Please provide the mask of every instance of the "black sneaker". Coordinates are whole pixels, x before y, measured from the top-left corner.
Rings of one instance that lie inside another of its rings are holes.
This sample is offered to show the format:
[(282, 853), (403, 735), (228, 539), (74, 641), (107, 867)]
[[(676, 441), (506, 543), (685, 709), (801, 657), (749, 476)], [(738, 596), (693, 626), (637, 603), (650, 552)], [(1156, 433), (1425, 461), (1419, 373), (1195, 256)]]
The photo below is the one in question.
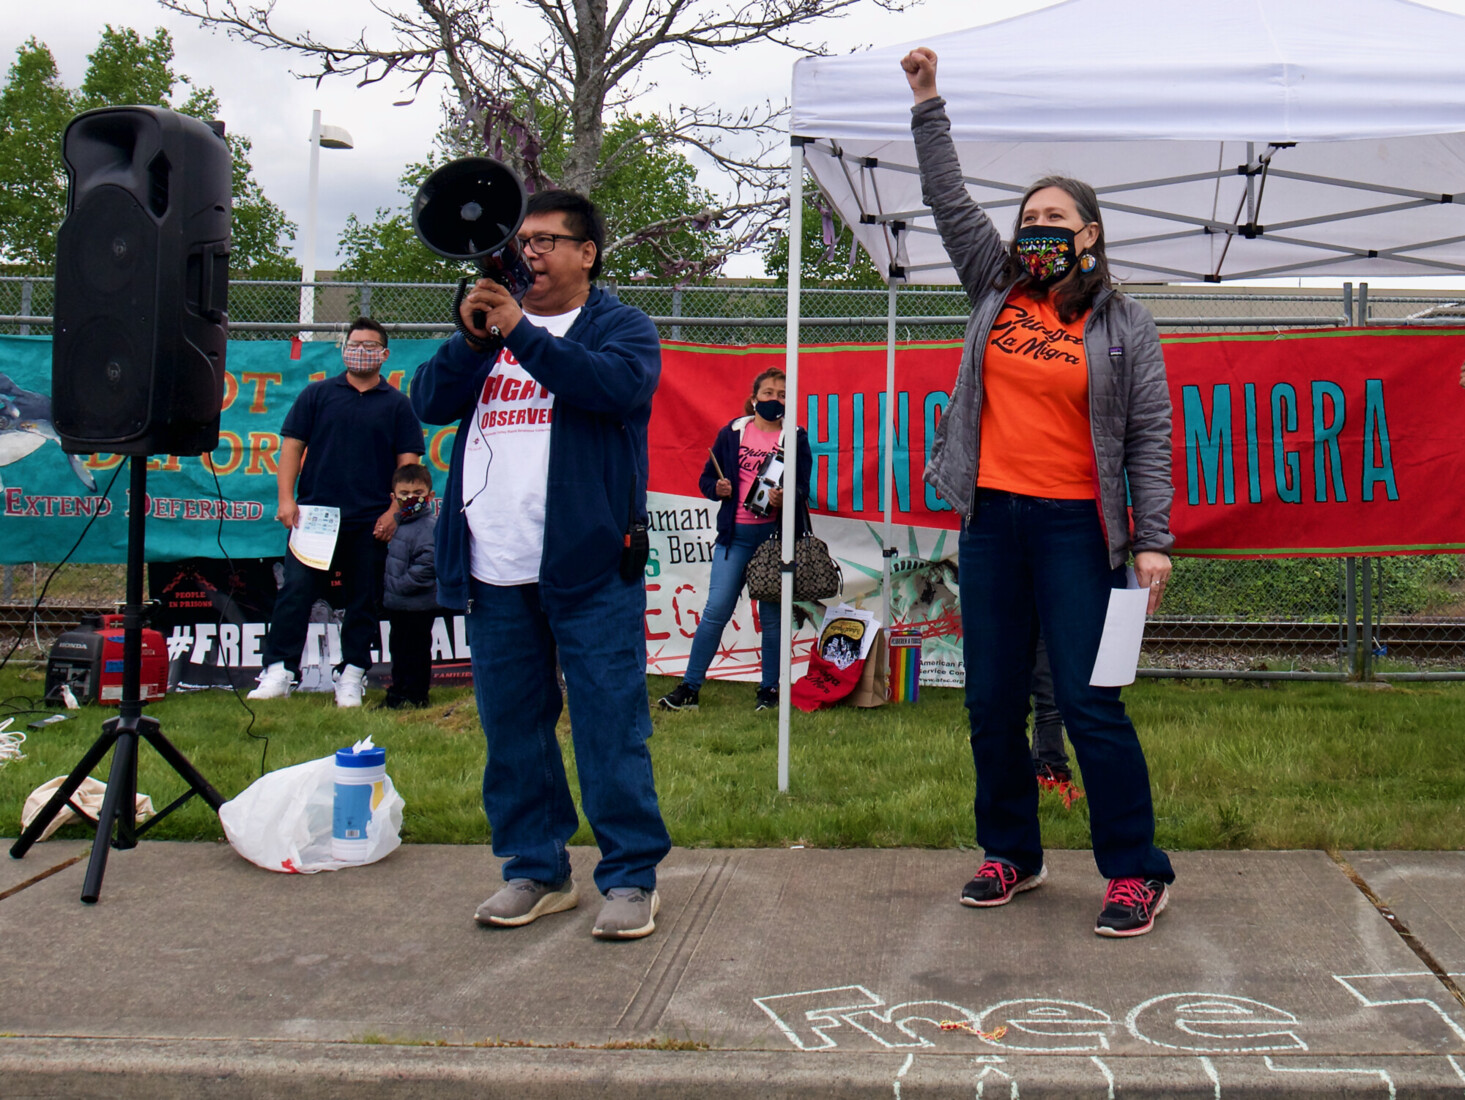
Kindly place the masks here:
[(1040, 788), (1045, 791), (1059, 788), (1064, 783), (1072, 783), (1073, 778), (1071, 770), (1066, 765), (1042, 763), (1035, 763), (1035, 772)]
[(699, 689), (683, 682), (678, 685), (670, 692), (658, 700), (658, 706), (666, 710), (677, 711), (687, 709), (699, 709)]
[(1099, 935), (1109, 937), (1131, 937), (1146, 934), (1153, 928), (1155, 918), (1164, 910), (1168, 902), (1168, 886), (1160, 880), (1130, 877), (1111, 880), (1105, 894), (1105, 905), (1096, 921), (1095, 932)]
[(1010, 901), (1013, 895), (1039, 886), (1046, 880), (1047, 874), (1045, 865), (1035, 874), (1025, 874), (1012, 865), (994, 860), (988, 860), (982, 864), (975, 876), (963, 889), (960, 900), (963, 905), (974, 907), (991, 907), (1003, 905)]
[(777, 709), (779, 699), (779, 690), (777, 686), (771, 687), (759, 687), (755, 703), (755, 712), (767, 709)]

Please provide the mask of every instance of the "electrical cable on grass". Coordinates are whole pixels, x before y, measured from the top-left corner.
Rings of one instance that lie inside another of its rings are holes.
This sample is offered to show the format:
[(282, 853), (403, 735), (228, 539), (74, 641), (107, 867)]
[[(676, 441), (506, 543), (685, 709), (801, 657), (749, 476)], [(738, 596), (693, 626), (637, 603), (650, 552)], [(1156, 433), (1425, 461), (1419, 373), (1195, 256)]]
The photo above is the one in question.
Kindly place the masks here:
[(4, 720), (0, 725), (0, 767), (13, 760), (20, 760), (26, 758), (19, 749), (26, 739), (24, 732), (20, 731), (11, 732), (9, 728), (14, 721), (13, 717)]
[[(39, 652), (43, 648), (39, 638), (38, 627), (38, 618), (35, 613), (37, 608), (33, 607), (30, 619), (30, 624), (32, 631), (33, 640), (36, 648)], [(32, 589), (35, 590), (36, 572), (37, 572), (36, 563), (32, 563)], [(0, 662), (0, 668), (3, 668), (5, 662)], [(51, 578), (48, 575), (47, 582), (48, 586)]]
[[(17, 695), (0, 700), (0, 712), (9, 715), (16, 715), (37, 712), (34, 705), (36, 701), (32, 696)], [(17, 700), (26, 705), (16, 707)]]
[[(0, 701), (0, 714), (9, 719), (19, 718), (27, 715), (51, 715), (55, 713), (54, 708), (43, 708), (37, 704), (37, 700), (28, 696), (14, 696)], [(16, 705), (17, 700), (25, 705)]]
[[(62, 566), (66, 564), (79, 547), (102, 511), (99, 502), (76, 541), (62, 560), (55, 565), (31, 608), (30, 617), (37, 648), (41, 649), (38, 634), (35, 634), (37, 613), (51, 582), (56, 576)], [(115, 468), (112, 476), (101, 496), (100, 501), (107, 500), (121, 470), (126, 464), (125, 460)], [(23, 632), (18, 632), (15, 643), (0, 661), (0, 671), (4, 670), (23, 638)]]
[[(221, 641), (218, 645), (219, 659), (227, 682), (236, 699), (249, 715), (249, 722), (244, 732), (247, 738), (263, 742), (260, 766), (261, 778), (265, 774), (269, 736), (253, 733), (253, 727), (257, 719), (257, 714), (248, 704), (229, 672), (226, 652)], [(216, 541), (231, 576), (235, 575), (235, 568), (222, 540), (224, 509), (224, 498), (216, 467), (211, 460), (208, 465), (213, 475), (219, 507)], [(221, 639), (224, 621), (225, 607), (220, 606), (215, 639)], [(228, 603), (235, 603), (232, 592), (226, 598)]]

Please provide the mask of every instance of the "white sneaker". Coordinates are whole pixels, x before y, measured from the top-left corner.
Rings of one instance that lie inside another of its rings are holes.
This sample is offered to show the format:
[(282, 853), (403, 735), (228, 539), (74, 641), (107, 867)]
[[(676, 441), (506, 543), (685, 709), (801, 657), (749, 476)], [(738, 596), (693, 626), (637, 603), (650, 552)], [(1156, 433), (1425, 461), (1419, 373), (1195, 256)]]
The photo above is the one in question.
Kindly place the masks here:
[(358, 666), (347, 665), (342, 669), (333, 673), (335, 702), (338, 707), (361, 707), (363, 699), (365, 669)]
[(275, 662), (264, 669), (258, 678), (258, 687), (250, 691), (246, 697), (250, 700), (266, 700), (287, 697), (295, 685), (295, 679), (282, 662)]

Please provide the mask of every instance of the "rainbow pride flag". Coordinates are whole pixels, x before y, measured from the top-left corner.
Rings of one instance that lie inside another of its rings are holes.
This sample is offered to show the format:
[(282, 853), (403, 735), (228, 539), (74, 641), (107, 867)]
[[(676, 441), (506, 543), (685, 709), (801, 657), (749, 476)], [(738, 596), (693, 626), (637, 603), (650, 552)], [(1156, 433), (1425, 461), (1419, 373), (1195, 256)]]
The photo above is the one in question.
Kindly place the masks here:
[(892, 628), (888, 633), (889, 657), (889, 678), (888, 699), (892, 702), (917, 702), (919, 697), (922, 635), (918, 628)]

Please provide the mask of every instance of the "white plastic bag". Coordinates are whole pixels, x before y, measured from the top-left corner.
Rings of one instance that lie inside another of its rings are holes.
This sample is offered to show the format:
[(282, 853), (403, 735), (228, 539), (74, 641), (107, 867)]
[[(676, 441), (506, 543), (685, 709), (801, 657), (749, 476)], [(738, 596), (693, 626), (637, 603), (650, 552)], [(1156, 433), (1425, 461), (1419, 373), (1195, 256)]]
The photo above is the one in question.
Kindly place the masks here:
[[(334, 755), (267, 773), (218, 810), (228, 841), (241, 856), (265, 869), (289, 873), (312, 873), (360, 865), (335, 859), (331, 855), (335, 773)], [(400, 832), (404, 803), (387, 775), (381, 800), (375, 805), (367, 828), (368, 854), (361, 864), (377, 862), (400, 846)]]

